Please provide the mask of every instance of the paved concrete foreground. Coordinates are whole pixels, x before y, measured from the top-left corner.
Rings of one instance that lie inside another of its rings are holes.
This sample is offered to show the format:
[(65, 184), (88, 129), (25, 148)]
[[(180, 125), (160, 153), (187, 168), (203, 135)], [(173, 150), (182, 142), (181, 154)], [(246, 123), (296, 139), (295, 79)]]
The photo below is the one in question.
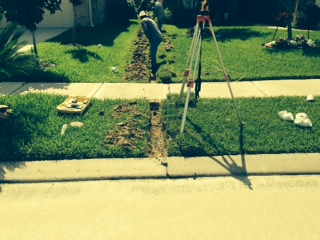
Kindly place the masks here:
[(0, 196), (0, 239), (5, 240), (144, 240), (209, 240), (213, 239), (226, 240), (318, 240), (320, 235), (320, 176), (253, 176), (246, 179), (251, 182), (251, 190), (245, 183), (243, 178), (224, 177), (191, 179), (162, 180), (108, 181), (97, 181), (26, 184), (2, 184)]

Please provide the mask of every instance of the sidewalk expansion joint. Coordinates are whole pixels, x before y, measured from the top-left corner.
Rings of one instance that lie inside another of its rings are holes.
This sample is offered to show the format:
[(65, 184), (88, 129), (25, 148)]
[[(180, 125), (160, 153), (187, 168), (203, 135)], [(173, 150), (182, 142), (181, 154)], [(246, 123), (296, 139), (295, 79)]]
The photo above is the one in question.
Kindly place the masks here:
[(93, 94), (90, 95), (92, 96), (88, 96), (86, 97), (94, 98), (94, 97), (101, 88), (103, 85), (103, 83), (100, 83), (100, 85)]
[(21, 86), (14, 90), (13, 92), (9, 93), (9, 95), (13, 95), (19, 90), (27, 84), (29, 83), (25, 82), (21, 85)]
[(263, 90), (256, 85), (254, 81), (251, 81), (251, 84), (257, 89), (266, 97), (268, 96)]

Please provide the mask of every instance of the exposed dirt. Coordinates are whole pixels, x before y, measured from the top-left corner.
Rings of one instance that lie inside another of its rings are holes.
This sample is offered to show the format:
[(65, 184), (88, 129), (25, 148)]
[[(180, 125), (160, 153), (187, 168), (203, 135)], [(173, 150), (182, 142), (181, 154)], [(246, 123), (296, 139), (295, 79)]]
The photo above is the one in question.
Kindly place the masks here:
[(128, 104), (123, 104), (116, 107), (112, 116), (114, 118), (118, 118), (126, 114), (130, 114), (131, 118), (124, 122), (119, 122), (116, 126), (116, 130), (110, 130), (107, 135), (105, 139), (108, 145), (121, 146), (125, 148), (132, 149), (136, 148), (137, 139), (143, 139), (144, 131), (136, 127), (136, 121), (138, 120), (133, 117), (141, 115), (141, 114), (137, 109), (137, 102), (132, 102)]
[(149, 78), (150, 72), (149, 70), (151, 66), (151, 63), (149, 59), (149, 50), (148, 52), (149, 43), (148, 39), (145, 36), (142, 29), (140, 29), (138, 33), (138, 38), (135, 42), (134, 44), (136, 47), (133, 54), (133, 58), (131, 63), (127, 66), (126, 71), (128, 73), (123, 76), (123, 79), (129, 81), (142, 81), (148, 78)]
[(167, 149), (165, 134), (163, 127), (162, 116), (161, 111), (161, 107), (160, 103), (152, 102), (154, 103), (150, 103), (151, 119), (151, 128), (150, 130), (151, 134), (151, 138), (150, 142), (151, 146), (151, 157), (156, 158), (167, 157), (168, 154)]
[[(145, 132), (137, 127), (135, 116), (142, 115), (137, 109), (136, 101), (130, 103), (117, 106), (114, 110), (112, 117), (118, 117), (124, 114), (129, 114), (133, 117), (125, 122), (119, 122), (116, 127), (117, 130), (109, 131), (106, 140), (107, 144), (110, 145), (121, 146), (128, 149), (135, 149), (136, 147), (137, 139), (143, 138)], [(127, 66), (126, 71), (127, 72), (123, 77), (124, 80), (131, 81), (144, 81), (153, 77), (151, 74), (151, 62), (149, 56), (149, 42), (144, 34), (142, 29), (140, 29), (137, 36), (137, 40), (134, 42), (135, 48), (131, 63)], [(147, 155), (151, 158), (160, 158), (167, 157), (167, 149), (163, 127), (160, 103), (152, 102), (150, 105), (150, 110), (151, 114), (150, 119), (150, 133), (151, 137), (150, 142), (150, 151)], [(166, 51), (170, 51), (174, 48), (171, 41), (165, 38), (164, 39), (163, 46)], [(172, 36), (173, 39), (176, 36)]]
[[(141, 81), (152, 78), (151, 71), (150, 72), (151, 67), (151, 63), (149, 55), (149, 45), (150, 45), (148, 40), (144, 34), (142, 29), (139, 29), (137, 36), (137, 40), (133, 43), (136, 47), (134, 51), (131, 63), (127, 66), (126, 70), (127, 74), (124, 74), (123, 79), (129, 81)], [(174, 47), (171, 41), (165, 37), (164, 36), (163, 46), (166, 51), (170, 51), (174, 49)], [(170, 37), (175, 38), (175, 35)]]
[[(107, 145), (112, 146), (120, 146), (127, 149), (136, 150), (137, 140), (144, 137), (145, 131), (137, 128), (137, 124), (138, 118), (134, 118), (137, 116), (141, 116), (143, 114), (137, 110), (137, 102), (130, 102), (132, 103), (118, 105), (118, 106), (114, 108), (114, 112), (112, 115), (113, 118), (119, 118), (124, 114), (128, 114), (132, 117), (128, 120), (123, 122), (119, 122), (116, 126), (116, 130), (110, 130), (107, 135), (105, 139)], [(151, 132), (150, 147), (150, 151), (147, 155), (151, 158), (156, 158), (167, 157), (167, 151), (166, 147), (162, 121), (161, 117), (160, 104), (158, 103), (150, 103), (151, 116), (150, 131)]]

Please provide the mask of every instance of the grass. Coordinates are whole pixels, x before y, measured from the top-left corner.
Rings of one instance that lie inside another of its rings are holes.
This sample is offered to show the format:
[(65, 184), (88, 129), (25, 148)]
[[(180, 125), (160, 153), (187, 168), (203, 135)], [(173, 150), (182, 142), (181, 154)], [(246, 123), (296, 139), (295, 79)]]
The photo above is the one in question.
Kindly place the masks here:
[[(146, 100), (131, 101), (125, 100), (101, 100), (93, 99), (91, 106), (82, 116), (59, 115), (55, 107), (65, 100), (65, 96), (59, 96), (40, 94), (28, 94), (26, 95), (0, 96), (0, 102), (14, 108), (14, 114), (8, 120), (1, 119), (0, 161), (17, 160), (21, 161), (44, 160), (110, 158), (148, 157), (150, 151), (150, 106)], [(183, 108), (183, 104), (179, 103), (177, 95), (169, 95), (168, 99), (164, 101), (161, 108), (169, 156), (209, 156), (243, 154), (304, 153), (320, 152), (320, 125), (319, 102), (308, 102), (302, 97), (250, 98), (238, 98), (237, 103), (242, 119), (246, 124), (241, 127), (231, 99), (207, 99), (191, 100), (188, 111), (184, 133), (180, 136), (180, 130)], [(290, 111), (294, 115), (299, 112), (307, 113), (313, 124), (313, 128), (303, 128), (296, 125), (292, 122), (283, 121), (278, 116), (278, 112), (284, 110)], [(85, 125), (81, 128), (74, 128), (69, 125), (73, 121), (81, 121)], [(68, 125), (65, 135), (61, 135), (61, 129), (64, 123)], [(104, 115), (98, 114), (103, 111)]]
[[(129, 157), (146, 157), (150, 151), (148, 143), (149, 133), (149, 120), (150, 110), (148, 101), (138, 101), (134, 104), (129, 101), (115, 100), (104, 101), (93, 99), (92, 103), (87, 112), (81, 116), (59, 115), (57, 112), (56, 107), (65, 100), (65, 97), (59, 96), (40, 94), (28, 94), (26, 95), (4, 96), (0, 97), (0, 102), (11, 107), (14, 111), (13, 115), (8, 119), (0, 119), (1, 123), (0, 154), (0, 161), (15, 160), (25, 161), (38, 160), (46, 160), (94, 158), (102, 157), (106, 158)], [(118, 123), (126, 126), (127, 132), (131, 128), (140, 131), (141, 138), (136, 136), (131, 131), (129, 135), (122, 134), (123, 139), (132, 144), (136, 147), (119, 147), (111, 140), (106, 140), (106, 136), (111, 136), (115, 131), (120, 137)], [(131, 111), (117, 113), (114, 109), (120, 106), (131, 106)], [(74, 121), (81, 121), (85, 125), (81, 128), (73, 128), (69, 124)], [(64, 123), (68, 125), (65, 135), (61, 135), (61, 129)], [(133, 116), (129, 114), (133, 112), (137, 113)], [(98, 114), (103, 111), (104, 115)]]
[[(214, 30), (223, 61), (228, 73), (234, 81), (247, 80), (282, 79), (311, 78), (319, 78), (320, 72), (314, 67), (319, 64), (320, 48), (281, 50), (264, 48), (261, 44), (271, 41), (275, 30), (265, 27), (252, 26), (250, 27), (214, 27)], [(183, 77), (183, 73), (186, 68), (186, 60), (191, 44), (191, 39), (193, 34), (186, 34), (188, 29), (179, 29), (173, 26), (166, 26), (167, 35), (173, 43), (175, 47), (173, 51), (165, 54), (166, 56), (164, 67), (165, 71), (169, 71), (178, 76), (171, 78), (173, 82), (180, 82)], [(202, 44), (202, 80), (208, 82), (225, 80), (217, 50), (212, 35), (207, 28), (204, 32)], [(316, 40), (318, 47), (320, 44), (320, 32), (311, 32), (311, 38)], [(286, 30), (279, 30), (276, 37), (286, 37), (287, 33)], [(293, 35), (306, 35), (306, 31), (294, 31)], [(169, 59), (175, 63), (167, 65)]]
[[(71, 45), (72, 33), (71, 29), (45, 42), (38, 44), (38, 50), (41, 64), (46, 67), (44, 72), (37, 71), (30, 77), (22, 76), (16, 81), (73, 82), (111, 82), (128, 82), (122, 78), (126, 72), (126, 67), (131, 63), (138, 31), (141, 27), (137, 20), (133, 20), (128, 24), (119, 25), (111, 24), (102, 25), (94, 28), (77, 28), (77, 46)], [(227, 72), (233, 81), (250, 80), (313, 78), (320, 78), (320, 73), (316, 66), (320, 64), (320, 31), (310, 32), (310, 38), (316, 41), (318, 48), (284, 50), (263, 48), (262, 44), (271, 41), (276, 29), (260, 26), (243, 26), (213, 27)], [(163, 35), (166, 42), (170, 41), (173, 47), (173, 51), (166, 51), (163, 43), (159, 48), (158, 57), (159, 70), (158, 74), (160, 81), (167, 83), (179, 83), (183, 81), (183, 74), (186, 69), (186, 65), (193, 34), (191, 28), (179, 28), (173, 25), (164, 25), (166, 31)], [(202, 80), (207, 82), (220, 81), (225, 81), (218, 53), (208, 26), (206, 26), (202, 43)], [(286, 37), (288, 32), (284, 29), (279, 29), (276, 38)], [(306, 31), (293, 30), (293, 36), (303, 35), (308, 36)], [(111, 71), (111, 67), (117, 67), (117, 73)], [(141, 79), (137, 82), (148, 82), (148, 79)]]
[[(38, 94), (24, 95), (0, 96), (0, 102), (13, 108), (14, 113), (10, 120), (1, 120), (0, 161), (15, 160), (25, 161), (54, 159), (109, 158), (147, 157), (150, 152), (150, 107), (148, 101), (140, 100), (135, 103), (124, 100), (93, 100), (91, 106), (83, 116), (58, 115), (55, 107), (65, 100), (65, 96), (58, 96)], [(170, 95), (162, 104), (162, 115), (167, 138), (169, 156), (201, 156), (241, 154), (297, 153), (320, 152), (319, 101), (311, 103), (300, 97), (254, 98), (238, 98), (237, 102), (242, 118), (247, 123), (241, 127), (233, 105), (230, 99), (200, 99), (196, 102), (190, 102), (184, 135), (179, 134), (183, 108), (183, 104), (177, 105), (177, 95)], [(140, 25), (135, 20), (129, 25), (119, 27), (113, 26), (100, 26), (96, 28), (77, 29), (77, 41), (81, 46), (64, 45), (70, 43), (71, 30), (57, 37), (39, 45), (40, 60), (43, 66), (50, 66), (43, 72), (38, 72), (32, 76), (32, 81), (82, 82), (121, 82), (126, 66), (131, 62), (134, 44)], [(317, 67), (319, 64), (320, 48), (287, 50), (265, 49), (260, 45), (271, 40), (275, 30), (264, 27), (216, 27), (215, 31), (227, 71), (234, 81), (271, 79), (318, 78), (320, 74)], [(164, 25), (167, 32), (163, 35), (166, 41), (171, 41), (174, 47), (173, 51), (166, 51), (161, 45), (158, 52), (159, 76), (166, 75), (167, 82), (181, 82), (186, 65), (186, 60), (190, 47), (192, 34), (188, 34), (189, 29), (180, 29), (171, 25)], [(205, 31), (202, 49), (202, 81), (224, 81), (217, 52), (209, 32)], [(283, 110), (291, 111), (294, 115), (299, 112), (306, 112), (314, 124), (312, 128), (301, 128), (290, 122), (281, 121), (277, 113)], [(69, 126), (65, 135), (60, 134), (62, 124), (80, 121), (84, 123), (84, 128), (73, 128)], [(115, 112), (115, 107), (133, 105), (134, 109), (120, 113)], [(311, 32), (311, 39), (320, 39), (320, 32)], [(278, 30), (278, 37), (286, 36), (286, 31)], [(117, 66), (118, 74), (111, 71), (111, 66)], [(116, 144), (118, 140), (127, 141), (127, 145)], [(106, 139), (107, 136), (121, 136), (121, 139), (111, 138)], [(301, 31), (295, 31), (294, 35), (306, 33)], [(138, 130), (137, 135), (127, 128)], [(120, 126), (128, 130), (123, 132)]]
[[(39, 44), (38, 50), (41, 62), (46, 65), (53, 64), (57, 67), (47, 69), (46, 71), (50, 73), (50, 81), (59, 81), (82, 82), (94, 83), (97, 82), (121, 82), (126, 67), (131, 61), (134, 48), (134, 42), (137, 37), (137, 33), (139, 26), (137, 22), (134, 22), (130, 25), (123, 25), (99, 26), (95, 28), (81, 28), (77, 29), (77, 38), (76, 42), (81, 45), (75, 46), (71, 44), (72, 35), (72, 31), (70, 30), (55, 38), (51, 39), (47, 42)], [(113, 67), (117, 67), (118, 72), (116, 73), (110, 70)]]
[[(320, 141), (319, 137), (320, 131), (319, 120), (320, 122), (319, 102), (308, 102), (302, 97), (248, 98), (238, 98), (237, 102), (242, 120), (247, 124), (241, 126), (233, 104), (231, 99), (199, 99), (197, 103), (193, 102), (189, 107), (186, 122), (184, 134), (180, 135), (180, 129), (183, 110), (183, 106), (178, 104), (178, 96), (172, 95), (163, 103), (163, 119), (169, 141), (169, 156), (197, 156), (228, 155), (245, 153), (250, 154), (293, 153), (320, 152)], [(313, 128), (303, 128), (296, 125), (292, 122), (283, 121), (278, 116), (278, 111), (286, 110), (295, 114), (302, 112), (306, 112), (313, 123)]]

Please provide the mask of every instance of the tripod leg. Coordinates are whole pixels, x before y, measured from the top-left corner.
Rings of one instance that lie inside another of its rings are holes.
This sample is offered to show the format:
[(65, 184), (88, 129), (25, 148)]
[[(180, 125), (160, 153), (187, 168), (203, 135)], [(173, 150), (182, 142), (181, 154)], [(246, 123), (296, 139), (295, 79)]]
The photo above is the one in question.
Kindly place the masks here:
[(189, 51), (186, 66), (186, 70), (184, 76), (184, 80), (181, 89), (180, 93), (180, 97), (182, 96), (185, 85), (188, 80), (190, 73), (191, 68), (189, 67), (189, 63), (192, 67), (193, 58), (196, 47), (198, 45), (199, 37), (199, 23), (197, 23), (195, 29), (191, 45)]
[[(194, 58), (193, 60), (195, 53), (196, 55), (195, 64), (193, 65), (194, 67), (192, 79), (192, 82), (189, 83), (186, 99), (185, 103), (184, 110), (181, 127), (180, 132), (180, 134), (182, 134), (184, 130), (185, 122), (188, 108), (191, 90), (191, 89), (193, 86), (194, 80), (196, 76), (197, 68), (199, 64), (200, 55), (201, 47), (201, 35), (199, 31), (198, 36), (194, 45), (194, 49), (190, 66), (190, 70), (191, 71)], [(188, 78), (189, 77), (191, 73), (190, 71), (189, 74)]]
[(204, 26), (204, 22), (201, 22), (200, 29), (201, 40), (199, 50), (198, 56), (200, 59), (198, 65), (198, 75), (197, 79), (195, 83), (195, 99), (197, 99), (199, 98), (199, 94), (201, 90), (201, 85), (202, 81), (201, 76), (202, 78), (202, 60), (201, 62), (202, 56), (202, 44), (203, 34)]
[(190, 97), (191, 87), (189, 86), (188, 88), (186, 100), (184, 108), (183, 116), (180, 130), (180, 134), (183, 134), (185, 125), (186, 118), (188, 107)]

